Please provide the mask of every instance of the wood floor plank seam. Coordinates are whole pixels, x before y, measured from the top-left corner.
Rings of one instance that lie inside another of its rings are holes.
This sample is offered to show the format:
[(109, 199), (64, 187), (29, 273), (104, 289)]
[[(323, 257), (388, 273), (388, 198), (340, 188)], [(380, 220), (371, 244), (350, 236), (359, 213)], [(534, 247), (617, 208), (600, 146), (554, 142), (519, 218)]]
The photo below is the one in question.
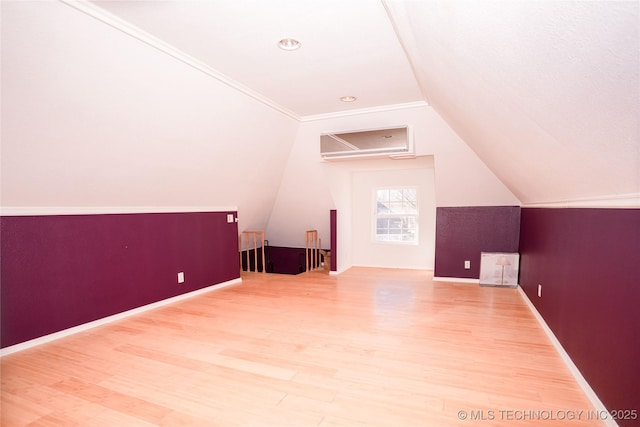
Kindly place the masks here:
[[(516, 290), (433, 281), (432, 271), (417, 270), (353, 268), (338, 275), (315, 272), (292, 276), (273, 274), (243, 273), (241, 286), (231, 286), (213, 293), (205, 293), (0, 358), (1, 426), (91, 425), (269, 427), (447, 426), (558, 426), (557, 421), (499, 419), (502, 410), (590, 411), (594, 409)], [(585, 417), (564, 422), (562, 426), (603, 426), (602, 421)], [(478, 421), (477, 416), (494, 414), (491, 423)]]

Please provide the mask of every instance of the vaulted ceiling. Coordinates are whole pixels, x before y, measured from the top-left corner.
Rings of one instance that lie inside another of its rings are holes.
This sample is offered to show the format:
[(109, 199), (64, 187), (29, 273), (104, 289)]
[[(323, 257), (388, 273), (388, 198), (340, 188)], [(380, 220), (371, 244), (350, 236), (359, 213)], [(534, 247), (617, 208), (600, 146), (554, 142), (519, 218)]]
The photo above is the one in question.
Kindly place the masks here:
[[(168, 46), (194, 65), (211, 70), (211, 74), (299, 120), (338, 114), (350, 110), (424, 102), (431, 105), (524, 204), (603, 198), (636, 198), (640, 190), (640, 22), (638, 2), (437, 1), (367, 0), (283, 0), (219, 1), (181, 1), (143, 2), (123, 1), (97, 1), (92, 4), (113, 15), (113, 25), (142, 34), (156, 47)], [(294, 52), (277, 49), (278, 40), (289, 37), (299, 40), (302, 46)], [(348, 95), (358, 97), (354, 103), (342, 103), (339, 98)]]
[[(96, 1), (94, 4), (186, 54), (194, 61), (212, 68), (254, 94), (265, 97), (271, 104), (296, 117), (300, 117), (366, 107), (421, 101), (422, 97), (416, 80), (382, 3), (375, 0), (251, 0), (247, 1), (216, 0), (212, 1), (170, 1), (146, 2), (124, 1)], [(286, 51), (278, 48), (278, 40), (292, 38), (301, 42), (300, 48), (294, 51)], [(339, 98), (350, 95), (359, 98), (354, 105), (341, 102)]]
[(394, 19), (414, 65), (419, 82), (431, 104), (523, 203), (538, 203), (595, 198), (603, 196), (637, 199), (640, 188), (640, 22), (638, 2), (515, 1), (511, 2), (392, 2)]
[[(171, 195), (179, 204), (200, 203), (203, 194), (193, 190), (198, 182), (224, 179), (208, 168), (211, 162), (237, 148), (263, 173), (271, 169), (259, 159), (272, 155), (282, 167), (299, 123), (414, 106), (430, 106), (524, 205), (583, 201), (620, 200), (620, 204), (640, 205), (640, 4), (636, 1), (517, 1), (311, 0), (105, 1), (63, 0), (59, 2), (2, 2), (3, 12), (3, 113), (9, 145), (3, 142), (4, 173), (10, 184), (3, 187), (10, 203), (60, 203), (60, 195), (49, 199), (41, 184), (56, 176), (67, 187), (83, 180), (103, 192), (84, 189), (86, 194), (69, 194), (68, 203), (86, 203), (96, 193), (95, 203), (159, 203), (167, 189), (175, 187)], [(119, 179), (129, 183), (128, 200), (111, 191), (112, 171), (119, 170)], [(279, 152), (244, 144), (257, 135), (264, 135)], [(148, 178), (161, 169), (169, 186), (163, 190), (148, 185)], [(296, 51), (278, 50), (277, 41), (288, 37), (301, 41)], [(231, 190), (222, 187), (216, 203), (238, 204)], [(341, 96), (356, 96), (356, 102), (342, 103)], [(76, 124), (69, 120), (80, 112), (84, 116)], [(142, 156), (122, 156), (135, 148)], [(242, 183), (244, 175), (240, 169), (233, 177)], [(37, 127), (30, 124), (27, 117), (38, 117)], [(225, 145), (210, 145), (224, 135)], [(64, 174), (70, 166), (80, 174)], [(246, 114), (255, 114), (253, 128)], [(269, 194), (278, 190), (275, 178)], [(198, 107), (182, 112), (181, 105)], [(183, 163), (171, 164), (181, 155)]]

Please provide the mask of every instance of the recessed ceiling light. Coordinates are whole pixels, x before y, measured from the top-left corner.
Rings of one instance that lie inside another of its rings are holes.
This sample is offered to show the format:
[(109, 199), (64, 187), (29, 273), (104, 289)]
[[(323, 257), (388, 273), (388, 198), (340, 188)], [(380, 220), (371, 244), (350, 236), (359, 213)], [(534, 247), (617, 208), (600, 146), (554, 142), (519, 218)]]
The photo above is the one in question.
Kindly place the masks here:
[(354, 96), (344, 96), (339, 99), (343, 102), (352, 102), (356, 101), (357, 98)]
[(280, 40), (278, 43), (278, 47), (284, 50), (295, 50), (299, 48), (300, 48), (301, 44), (299, 41), (292, 38), (287, 38)]

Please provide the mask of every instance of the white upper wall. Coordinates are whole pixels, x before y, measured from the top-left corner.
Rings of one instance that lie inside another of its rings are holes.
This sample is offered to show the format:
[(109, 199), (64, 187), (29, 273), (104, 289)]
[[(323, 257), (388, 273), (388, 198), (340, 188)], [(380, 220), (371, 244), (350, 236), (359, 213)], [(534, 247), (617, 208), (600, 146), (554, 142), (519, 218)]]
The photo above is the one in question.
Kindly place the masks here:
[(263, 229), (266, 224), (298, 125), (297, 121), (114, 28), (59, 2), (2, 2), (2, 127), (1, 200), (4, 212), (18, 209), (37, 213), (82, 212), (89, 208), (130, 211), (158, 208), (195, 209), (236, 208), (240, 211), (241, 227)]
[[(362, 160), (325, 162), (320, 157), (320, 133), (360, 130), (408, 125), (413, 129), (416, 154), (420, 156), (433, 156), (435, 164), (435, 199), (437, 206), (520, 205), (519, 201), (453, 131), (431, 107), (423, 106), (398, 110), (373, 112), (341, 117), (302, 122), (292, 149), (266, 232), (271, 244), (279, 246), (303, 247), (305, 229), (318, 229), (321, 240), (329, 239), (329, 209), (338, 209), (338, 227), (345, 227), (345, 222), (350, 223), (352, 197), (349, 192), (353, 172), (370, 168), (399, 169), (410, 165), (413, 160), (389, 160), (382, 165), (376, 160)], [(347, 229), (340, 233), (342, 243), (350, 239)], [(349, 252), (351, 248), (341, 248), (338, 256), (346, 256), (343, 251)]]
[[(328, 239), (328, 209), (339, 208), (341, 216), (349, 213), (351, 171), (319, 160), (319, 133), (410, 124), (414, 129), (418, 156), (434, 156), (435, 192), (437, 206), (508, 205), (616, 199), (640, 200), (640, 87), (638, 2), (405, 2), (385, 1), (418, 78), (417, 82), (433, 107), (418, 103), (403, 108), (374, 105), (366, 93), (350, 93), (341, 85), (338, 93), (355, 94), (369, 112), (347, 111), (345, 116), (284, 114), (267, 100), (234, 87), (188, 63), (61, 2), (2, 2), (2, 123), (1, 202), (4, 212), (58, 213), (90, 210), (125, 211), (237, 208), (240, 213), (240, 229), (268, 229), (272, 243), (300, 247), (300, 229), (319, 228)], [(281, 57), (280, 66), (303, 74), (328, 46), (318, 49), (319, 36), (295, 57)], [(312, 104), (324, 85), (292, 80), (290, 92)], [(396, 92), (396, 86), (375, 84), (375, 92), (388, 102), (413, 101), (417, 92), (412, 80), (410, 96), (386, 97)], [(148, 16), (172, 11), (152, 2), (123, 2)], [(342, 69), (349, 82), (367, 77), (360, 67)], [(380, 18), (379, 3), (372, 10), (365, 28), (375, 28)], [(252, 16), (268, 35), (276, 21)], [(308, 9), (312, 3), (285, 2), (311, 19)], [(384, 45), (398, 62), (399, 45), (388, 41)], [(406, 79), (407, 67), (393, 78)], [(376, 51), (376, 61), (384, 63), (384, 55)], [(260, 75), (260, 61), (251, 70)]]
[[(393, 268), (428, 269), (433, 271), (435, 260), (435, 222), (436, 214), (433, 157), (423, 156), (408, 162), (390, 160), (379, 162), (377, 168), (369, 170), (356, 170), (352, 172), (352, 206), (351, 231), (352, 263), (356, 266), (367, 266)], [(381, 242), (374, 239), (376, 226), (375, 209), (376, 191), (381, 188), (398, 188), (411, 187), (416, 189), (418, 213), (418, 225), (417, 242), (413, 244), (390, 242)], [(380, 171), (379, 167), (387, 167)], [(342, 236), (338, 234), (338, 242)], [(403, 163), (409, 165), (403, 167)]]

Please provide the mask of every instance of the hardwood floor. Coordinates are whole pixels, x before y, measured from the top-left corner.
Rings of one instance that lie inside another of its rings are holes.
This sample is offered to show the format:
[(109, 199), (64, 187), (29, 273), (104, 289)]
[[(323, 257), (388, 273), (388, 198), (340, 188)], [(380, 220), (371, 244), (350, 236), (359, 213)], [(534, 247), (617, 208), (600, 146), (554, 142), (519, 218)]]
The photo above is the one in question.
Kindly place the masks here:
[(251, 273), (243, 275), (244, 282), (1, 358), (1, 420), (3, 426), (356, 426), (602, 426), (588, 414), (592, 407), (516, 290), (433, 282), (431, 272), (400, 270), (355, 268), (335, 277), (315, 272), (297, 276)]

